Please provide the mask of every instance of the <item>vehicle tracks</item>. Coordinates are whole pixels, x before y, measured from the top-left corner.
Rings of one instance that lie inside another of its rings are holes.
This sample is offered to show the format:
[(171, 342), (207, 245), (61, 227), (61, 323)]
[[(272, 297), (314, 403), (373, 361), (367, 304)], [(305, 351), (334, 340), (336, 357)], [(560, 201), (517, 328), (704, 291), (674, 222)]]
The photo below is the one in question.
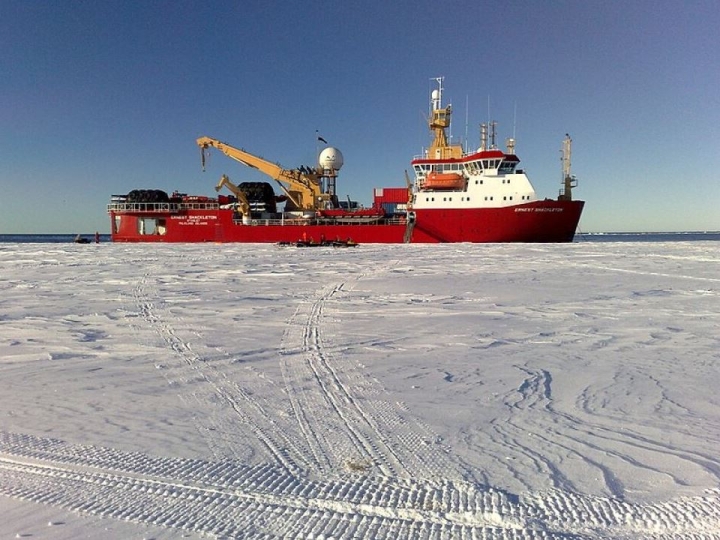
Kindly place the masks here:
[(462, 478), (462, 467), (449, 459), (436, 434), (412, 417), (401, 404), (391, 402), (381, 384), (364, 372), (364, 368), (344, 355), (340, 346), (327, 346), (325, 334), (331, 331), (326, 322), (326, 311), (342, 303), (341, 296), (364, 278), (389, 271), (396, 262), (356, 276), (352, 281), (327, 284), (301, 302), (287, 324), (281, 347), (281, 361), (285, 383), (294, 414), (320, 471), (326, 472), (351, 471), (374, 471), (383, 475), (410, 478), (439, 478), (451, 476)]
[(597, 538), (717, 538), (720, 522), (720, 490), (711, 490), (701, 497), (687, 497), (658, 504), (634, 504), (615, 499), (577, 495), (564, 491), (553, 490), (519, 497), (471, 483), (447, 481), (424, 481), (363, 475), (317, 480), (296, 477), (281, 466), (248, 466), (237, 463), (161, 457), (94, 446), (68, 444), (63, 441), (0, 431), (0, 494), (22, 500), (51, 505), (78, 513), (228, 538), (350, 538), (435, 539), (468, 538), (504, 539)]
[[(243, 381), (232, 379), (223, 369), (195, 350), (189, 341), (179, 335), (172, 323), (180, 323), (179, 318), (168, 314), (147, 272), (140, 280), (133, 292), (143, 326), (155, 331), (172, 354), (165, 357), (165, 362), (156, 366), (171, 386), (177, 389), (179, 397), (193, 410), (199, 411), (195, 417), (196, 427), (210, 446), (215, 457), (222, 459), (237, 459), (243, 456), (238, 453), (245, 445), (244, 437), (248, 432), (256, 438), (271, 460), (290, 471), (298, 472), (309, 464), (303, 460), (306, 451), (295, 448), (295, 441), (300, 439), (287, 430), (274, 427), (273, 414), (264, 404), (243, 387)], [(255, 378), (254, 383), (259, 383), (259, 379)]]

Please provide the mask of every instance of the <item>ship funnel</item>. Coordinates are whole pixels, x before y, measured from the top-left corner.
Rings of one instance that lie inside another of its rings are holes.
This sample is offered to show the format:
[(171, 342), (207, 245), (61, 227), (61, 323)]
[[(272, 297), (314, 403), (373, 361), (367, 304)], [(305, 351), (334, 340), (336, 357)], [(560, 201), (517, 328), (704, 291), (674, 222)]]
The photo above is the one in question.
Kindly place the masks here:
[(488, 129), (487, 124), (483, 123), (480, 126), (480, 151), (487, 151)]
[(516, 142), (514, 138), (507, 138), (506, 141), (507, 153), (511, 155), (515, 155), (515, 148)]

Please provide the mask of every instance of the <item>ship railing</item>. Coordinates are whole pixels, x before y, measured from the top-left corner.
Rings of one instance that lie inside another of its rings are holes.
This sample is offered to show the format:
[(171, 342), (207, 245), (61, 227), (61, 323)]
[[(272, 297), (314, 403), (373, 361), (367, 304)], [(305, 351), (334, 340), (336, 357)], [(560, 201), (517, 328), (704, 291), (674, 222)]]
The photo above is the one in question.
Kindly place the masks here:
[(233, 219), (234, 225), (255, 226), (291, 226), (324, 225), (335, 226), (339, 225), (346, 226), (361, 226), (365, 227), (370, 226), (406, 224), (406, 217), (402, 214), (401, 216), (387, 217), (372, 222), (359, 220), (355, 222), (348, 220), (336, 221), (324, 219), (318, 219), (314, 218), (308, 219), (253, 219), (248, 222), (244, 222), (241, 218)]
[(218, 210), (220, 205), (216, 202), (184, 202), (178, 205), (180, 210)]
[(111, 202), (107, 207), (108, 213), (176, 213), (186, 210), (217, 210), (219, 207), (217, 202), (187, 202), (183, 203), (169, 202)]
[(169, 213), (178, 212), (180, 205), (176, 203), (164, 202), (165, 203), (157, 202), (152, 203), (142, 202), (111, 202), (107, 207), (108, 212), (121, 213)]

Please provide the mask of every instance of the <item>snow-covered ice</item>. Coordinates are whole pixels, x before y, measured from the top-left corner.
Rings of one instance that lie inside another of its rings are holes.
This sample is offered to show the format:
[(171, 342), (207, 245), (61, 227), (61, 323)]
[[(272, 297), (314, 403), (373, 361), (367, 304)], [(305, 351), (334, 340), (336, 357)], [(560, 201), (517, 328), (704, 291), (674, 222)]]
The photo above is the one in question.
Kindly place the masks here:
[(407, 245), (301, 249), (262, 245), (0, 244), (0, 535), (4, 538), (242, 538), (371, 539), (720, 538), (720, 251), (717, 242), (581, 243), (558, 245)]

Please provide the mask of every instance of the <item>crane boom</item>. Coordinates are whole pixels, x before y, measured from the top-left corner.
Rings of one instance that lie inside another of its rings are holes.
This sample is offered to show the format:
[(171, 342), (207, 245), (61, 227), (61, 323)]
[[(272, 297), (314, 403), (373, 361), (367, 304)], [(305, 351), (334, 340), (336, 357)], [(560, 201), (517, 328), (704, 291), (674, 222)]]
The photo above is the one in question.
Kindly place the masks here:
[(330, 195), (323, 193), (320, 178), (318, 171), (304, 167), (300, 169), (284, 169), (279, 165), (210, 137), (200, 137), (196, 141), (201, 150), (202, 163), (204, 170), (206, 150), (213, 147), (221, 151), (229, 157), (249, 167), (255, 168), (278, 182), (283, 190), (289, 195), (289, 199), (296, 209), (311, 210), (321, 208), (326, 201), (330, 200)]
[(228, 176), (223, 174), (215, 189), (217, 193), (225, 186), (237, 197), (237, 206), (239, 211), (244, 218), (249, 218), (250, 214), (250, 204), (244, 192), (234, 184), (230, 180)]

